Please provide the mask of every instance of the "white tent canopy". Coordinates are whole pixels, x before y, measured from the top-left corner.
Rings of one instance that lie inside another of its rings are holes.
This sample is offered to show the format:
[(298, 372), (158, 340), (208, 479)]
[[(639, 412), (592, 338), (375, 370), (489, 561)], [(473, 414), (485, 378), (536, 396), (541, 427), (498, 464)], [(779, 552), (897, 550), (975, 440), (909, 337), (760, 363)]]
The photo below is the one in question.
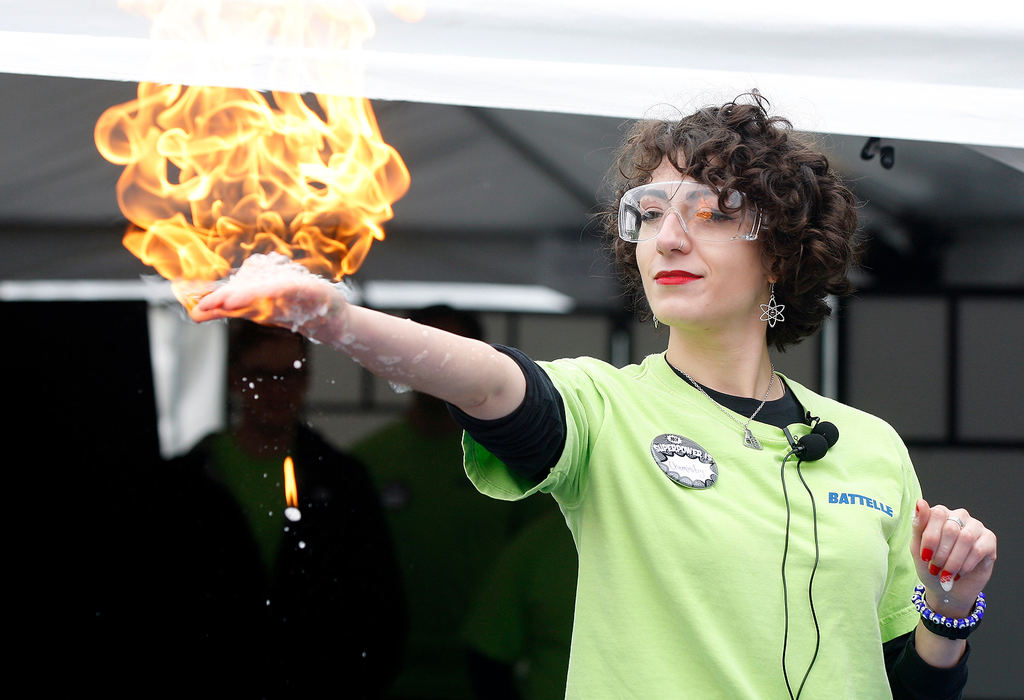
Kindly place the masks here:
[[(359, 274), (362, 278), (538, 285), (571, 295), (579, 306), (620, 304), (612, 276), (595, 258), (595, 241), (585, 229), (624, 119), (719, 102), (756, 86), (798, 129), (822, 133), (833, 163), (855, 186), (869, 233), (911, 256), (922, 237), (944, 249), (946, 283), (1020, 285), (1024, 279), (1024, 148), (1024, 8), (985, 0), (954, 10), (923, 2), (767, 3), (739, 0), (722, 7), (568, 0), (365, 2), (376, 28), (359, 53), (345, 50), (315, 13), (351, 11), (353, 1), (220, 0), (129, 0), (185, 10), (189, 21), (154, 32), (149, 19), (121, 8), (117, 0), (0, 0), (0, 87), (7, 107), (1, 112), (0, 237), (7, 241), (0, 279), (31, 280), (66, 276), (128, 279), (145, 270), (118, 243), (122, 218), (113, 196), (118, 169), (98, 156), (91, 131), (103, 109), (134, 97), (134, 82), (143, 80), (334, 93), (357, 90), (373, 99), (385, 139), (397, 148), (412, 172), (412, 188), (396, 205), (386, 244), (375, 246)], [(259, 14), (287, 8), (300, 10), (297, 36), (269, 38)], [(896, 168), (885, 170), (858, 155), (870, 135), (896, 146)], [(401, 19), (422, 10), (418, 22)]]
[[(779, 3), (739, 0), (722, 7), (590, 0), (517, 0), (513, 2), (442, 0), (365, 3), (377, 27), (358, 58), (365, 66), (364, 94), (373, 98), (636, 118), (661, 101), (681, 108), (730, 97), (755, 85), (804, 130), (1016, 148), (1024, 147), (1019, 115), (1024, 112), (1024, 13), (1017, 4), (981, 0), (968, 7), (919, 2), (822, 3), (806, 0)], [(321, 2), (168, 0), (163, 5), (185, 9), (206, 8), (203, 27), (175, 27), (152, 39), (148, 19), (119, 8), (117, 0), (5, 0), (0, 3), (0, 68), (1, 72), (118, 80), (221, 85), (327, 93), (349, 90), (352, 84), (342, 66), (352, 65), (353, 56), (312, 31), (288, 40), (268, 40), (246, 24), (259, 11), (284, 7), (341, 11), (355, 3), (326, 0)], [(422, 19), (410, 23), (388, 11), (398, 6), (422, 10)], [(219, 14), (221, 25), (209, 31), (209, 18)]]

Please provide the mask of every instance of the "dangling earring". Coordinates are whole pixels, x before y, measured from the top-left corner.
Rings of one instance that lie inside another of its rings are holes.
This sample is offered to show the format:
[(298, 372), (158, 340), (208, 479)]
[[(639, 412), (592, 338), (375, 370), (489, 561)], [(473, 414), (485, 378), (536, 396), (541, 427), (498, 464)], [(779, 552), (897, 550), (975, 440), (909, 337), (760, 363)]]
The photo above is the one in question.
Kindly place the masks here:
[(774, 282), (772, 282), (770, 289), (770, 298), (767, 304), (761, 304), (760, 307), (762, 311), (760, 318), (761, 321), (766, 321), (770, 327), (775, 327), (776, 323), (786, 321), (783, 312), (786, 306), (777, 303), (774, 293)]
[(653, 323), (654, 328), (657, 329), (659, 326), (659, 321), (657, 317), (652, 315)]

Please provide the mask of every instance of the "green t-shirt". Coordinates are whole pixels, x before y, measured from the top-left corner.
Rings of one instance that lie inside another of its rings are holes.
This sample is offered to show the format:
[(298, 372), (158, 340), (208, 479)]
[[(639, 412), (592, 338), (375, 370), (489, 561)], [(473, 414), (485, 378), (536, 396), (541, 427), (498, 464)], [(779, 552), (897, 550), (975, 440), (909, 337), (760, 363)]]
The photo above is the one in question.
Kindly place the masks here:
[[(636, 698), (787, 698), (782, 659), (786, 644), (786, 667), (794, 695), (814, 655), (815, 630), (807, 592), (815, 557), (815, 512), (820, 555), (813, 581), (813, 603), (820, 631), (820, 648), (802, 693), (805, 698), (882, 698), (890, 695), (881, 643), (913, 629), (918, 615), (908, 600), (917, 579), (909, 550), (911, 520), (920, 488), (905, 447), (893, 429), (879, 419), (820, 396), (787, 379), (799, 402), (811, 413), (836, 424), (842, 437), (823, 459), (799, 467), (814, 501), (801, 483), (793, 458), (784, 467), (790, 514), (785, 580), (788, 591), (788, 635), (786, 631), (782, 566), (787, 537), (787, 510), (780, 470), (789, 446), (781, 429), (754, 421), (750, 427), (764, 451), (745, 448), (739, 426), (670, 368), (663, 355), (651, 355), (641, 364), (618, 369), (589, 357), (541, 364), (564, 398), (568, 434), (562, 456), (543, 483), (534, 486), (514, 474), (468, 436), (464, 441), (467, 474), (482, 493), (510, 501), (538, 491), (552, 493), (563, 511), (579, 552), (579, 577), (566, 698), (586, 700)], [(709, 455), (718, 467), (717, 481), (708, 488), (689, 488), (667, 478), (666, 469), (693, 474), (706, 469)], [(796, 438), (811, 430), (807, 424), (789, 426)]]
[(352, 454), (366, 464), (380, 493), (400, 564), (410, 619), (408, 642), (400, 673), (389, 697), (467, 699), (472, 697), (466, 660), (466, 647), (459, 631), (468, 608), (496, 554), (534, 509), (482, 498), (466, 479), (462, 468), (463, 452), (458, 434), (423, 435), (403, 419), (381, 429), (351, 447)]
[(469, 645), (483, 655), (516, 667), (518, 688), (523, 700), (550, 700), (564, 695), (571, 637), (576, 575), (576, 552), (570, 535), (560, 514), (553, 508), (525, 528), (499, 555), (482, 588), (472, 605), (462, 632)]
[(286, 507), (282, 457), (255, 457), (246, 455), (230, 432), (213, 435), (210, 446), (211, 463), (218, 476), (232, 493), (245, 515), (267, 571), (273, 571), (282, 541), (282, 515)]

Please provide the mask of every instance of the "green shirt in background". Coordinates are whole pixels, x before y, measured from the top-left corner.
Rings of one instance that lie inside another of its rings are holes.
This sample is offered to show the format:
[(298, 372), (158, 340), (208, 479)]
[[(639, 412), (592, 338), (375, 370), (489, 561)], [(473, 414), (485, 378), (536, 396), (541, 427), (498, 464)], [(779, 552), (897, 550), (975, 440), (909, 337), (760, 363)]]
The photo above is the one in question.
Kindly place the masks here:
[(282, 541), (282, 514), (286, 506), (283, 482), (283, 457), (255, 457), (244, 454), (235, 439), (228, 433), (218, 433), (211, 438), (211, 462), (219, 477), (237, 501), (247, 520), (267, 571), (273, 571)]
[(389, 697), (399, 698), (441, 698), (455, 700), (472, 698), (466, 661), (466, 645), (459, 632), (468, 609), (497, 553), (504, 547), (517, 527), (541, 510), (535, 507), (524, 507), (480, 497), (466, 477), (462, 466), (463, 454), (459, 434), (424, 436), (403, 419), (354, 444), (350, 451), (368, 467), (382, 499), (394, 539), (409, 608), (410, 620), (409, 640), (400, 674)]
[(499, 556), (471, 610), (463, 632), (470, 646), (483, 655), (516, 667), (519, 692), (523, 700), (547, 700), (564, 697), (569, 655), (577, 568), (575, 547), (562, 517), (552, 509), (527, 526)]

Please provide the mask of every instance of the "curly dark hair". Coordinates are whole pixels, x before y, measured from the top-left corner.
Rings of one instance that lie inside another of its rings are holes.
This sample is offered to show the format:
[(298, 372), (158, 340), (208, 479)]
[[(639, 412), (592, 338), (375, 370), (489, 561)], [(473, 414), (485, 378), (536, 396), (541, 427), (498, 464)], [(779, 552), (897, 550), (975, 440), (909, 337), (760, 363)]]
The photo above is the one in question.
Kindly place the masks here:
[(830, 313), (826, 295), (845, 296), (853, 291), (848, 275), (860, 253), (855, 197), (830, 167), (826, 157), (809, 137), (795, 133), (788, 119), (767, 115), (768, 100), (754, 89), (721, 106), (707, 106), (677, 121), (645, 120), (635, 123), (627, 134), (608, 176), (614, 200), (602, 214), (605, 239), (613, 251), (622, 280), (643, 315), (650, 315), (636, 261), (636, 245), (618, 238), (617, 202), (628, 189), (651, 182), (652, 173), (667, 158), (683, 177), (690, 177), (715, 189), (719, 194), (722, 207), (728, 190), (743, 192), (761, 211), (760, 239), (766, 268), (777, 280), (774, 294), (785, 306), (785, 321), (767, 329), (767, 342), (781, 351), (815, 332)]

